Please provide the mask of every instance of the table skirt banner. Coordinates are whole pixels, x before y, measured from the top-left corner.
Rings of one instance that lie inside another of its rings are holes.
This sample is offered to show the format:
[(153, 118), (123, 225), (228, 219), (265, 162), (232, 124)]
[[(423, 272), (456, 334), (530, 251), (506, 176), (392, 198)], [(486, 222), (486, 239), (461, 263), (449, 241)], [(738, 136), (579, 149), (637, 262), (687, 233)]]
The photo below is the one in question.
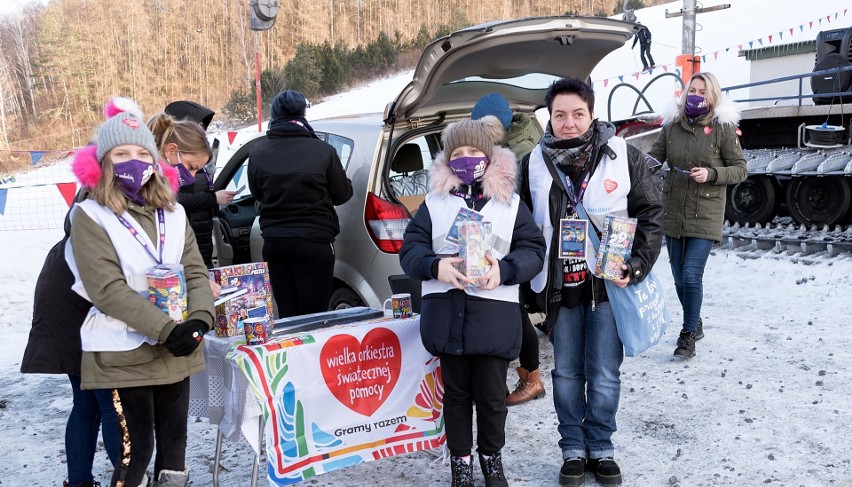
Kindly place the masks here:
[(245, 374), (261, 405), (265, 421), (266, 449), (269, 485), (287, 485), (330, 471), (363, 462), (441, 446), (445, 440), (442, 410), (443, 388), (439, 360), (423, 349), (419, 332), (419, 317), (399, 320), (387, 318), (287, 337), (259, 346), (241, 345), (233, 348), (229, 356)]

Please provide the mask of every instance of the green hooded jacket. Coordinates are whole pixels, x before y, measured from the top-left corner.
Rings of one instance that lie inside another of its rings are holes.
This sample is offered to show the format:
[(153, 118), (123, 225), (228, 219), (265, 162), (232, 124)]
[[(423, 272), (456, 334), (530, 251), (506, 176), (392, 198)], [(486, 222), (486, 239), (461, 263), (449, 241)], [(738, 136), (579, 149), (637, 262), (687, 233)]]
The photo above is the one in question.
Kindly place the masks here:
[[(693, 125), (679, 118), (680, 111), (678, 106), (670, 107), (664, 117), (664, 124), (658, 137), (648, 154), (661, 162), (667, 161), (670, 169), (663, 186), (664, 206), (664, 231), (666, 235), (678, 238), (691, 237), (721, 242), (726, 200), (726, 186), (744, 181), (748, 177), (746, 164), (739, 141), (738, 129), (739, 113), (733, 103), (724, 98), (713, 111), (709, 124), (697, 123)], [(688, 174), (693, 167), (708, 168), (708, 180), (704, 183), (698, 183)]]

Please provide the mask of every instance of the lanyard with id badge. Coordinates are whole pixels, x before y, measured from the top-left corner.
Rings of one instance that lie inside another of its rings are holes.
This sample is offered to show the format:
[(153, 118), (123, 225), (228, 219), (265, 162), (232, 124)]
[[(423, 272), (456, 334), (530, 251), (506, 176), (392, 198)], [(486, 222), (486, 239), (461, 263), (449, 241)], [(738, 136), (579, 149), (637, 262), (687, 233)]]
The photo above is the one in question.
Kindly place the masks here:
[(559, 169), (553, 168), (556, 169), (564, 184), (567, 194), (572, 206), (572, 216), (560, 220), (559, 237), (559, 251), (558, 255), (560, 259), (585, 259), (586, 255), (586, 242), (588, 227), (588, 220), (577, 217), (576, 209), (578, 202), (582, 201), (582, 198), (588, 185), (591, 175), (591, 171), (588, 172), (583, 180), (578, 194), (575, 197), (573, 185), (570, 180)]

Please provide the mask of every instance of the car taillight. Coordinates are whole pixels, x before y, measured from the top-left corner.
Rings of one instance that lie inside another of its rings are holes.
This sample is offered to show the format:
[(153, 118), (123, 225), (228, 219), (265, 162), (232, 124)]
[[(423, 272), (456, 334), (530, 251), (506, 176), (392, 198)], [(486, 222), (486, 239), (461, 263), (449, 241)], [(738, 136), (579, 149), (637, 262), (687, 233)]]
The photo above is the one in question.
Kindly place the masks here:
[(389, 253), (398, 253), (402, 246), (404, 232), (410, 220), (409, 214), (404, 206), (380, 198), (372, 193), (368, 192), (365, 211), (365, 218), (371, 237), (380, 250)]

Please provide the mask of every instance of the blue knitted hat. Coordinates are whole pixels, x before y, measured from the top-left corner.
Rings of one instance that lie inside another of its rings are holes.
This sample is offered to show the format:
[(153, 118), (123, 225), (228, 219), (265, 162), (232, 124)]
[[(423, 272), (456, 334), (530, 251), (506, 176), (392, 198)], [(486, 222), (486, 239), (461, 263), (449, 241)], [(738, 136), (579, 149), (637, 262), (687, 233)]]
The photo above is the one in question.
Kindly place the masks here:
[(471, 118), (476, 121), (486, 115), (493, 115), (499, 119), (503, 126), (504, 130), (508, 130), (511, 125), (513, 114), (508, 102), (503, 96), (498, 93), (492, 93), (482, 96), (474, 107), (471, 113)]

